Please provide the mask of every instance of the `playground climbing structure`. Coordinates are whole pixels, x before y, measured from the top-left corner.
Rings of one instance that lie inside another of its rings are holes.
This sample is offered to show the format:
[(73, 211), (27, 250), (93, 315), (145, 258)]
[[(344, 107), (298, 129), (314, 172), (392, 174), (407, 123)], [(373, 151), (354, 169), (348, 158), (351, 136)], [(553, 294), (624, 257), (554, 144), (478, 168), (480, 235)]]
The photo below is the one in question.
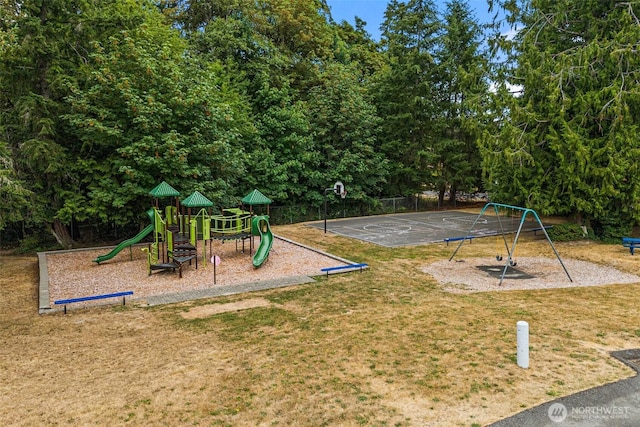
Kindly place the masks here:
[[(220, 215), (211, 214), (214, 204), (197, 190), (180, 203), (179, 199), (180, 193), (164, 181), (148, 193), (154, 198), (154, 206), (146, 212), (152, 223), (135, 236), (122, 242), (107, 254), (100, 256), (95, 260), (98, 264), (111, 259), (121, 251), (143, 241), (150, 233), (153, 239), (143, 251), (147, 254), (148, 273), (159, 270), (168, 270), (177, 271), (181, 277), (185, 265), (194, 263), (197, 270), (199, 257), (198, 252), (199, 241), (202, 241), (201, 258), (205, 267), (207, 259), (207, 242), (209, 242), (209, 254), (213, 255), (211, 248), (211, 240), (235, 240), (238, 251), (238, 242), (242, 242), (242, 251), (245, 252), (245, 242), (249, 241), (249, 254), (253, 254), (253, 236), (260, 236), (260, 244), (253, 258), (253, 267), (260, 267), (267, 259), (272, 245), (273, 239), (267, 215), (258, 216), (239, 208), (223, 209)], [(271, 200), (255, 190), (242, 200), (248, 200), (249, 204), (269, 204)], [(175, 202), (171, 202), (161, 210), (159, 198), (175, 198)]]

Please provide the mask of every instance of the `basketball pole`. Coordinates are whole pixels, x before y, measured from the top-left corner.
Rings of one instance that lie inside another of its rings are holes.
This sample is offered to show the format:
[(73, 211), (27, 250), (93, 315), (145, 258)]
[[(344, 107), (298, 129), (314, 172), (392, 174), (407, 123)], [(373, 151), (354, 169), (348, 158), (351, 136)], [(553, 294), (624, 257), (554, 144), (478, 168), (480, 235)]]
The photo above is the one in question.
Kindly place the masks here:
[(346, 191), (344, 185), (341, 181), (337, 181), (332, 188), (326, 188), (324, 191), (324, 232), (326, 235), (327, 229), (327, 192), (332, 191), (336, 194), (340, 194), (342, 199), (346, 195)]
[(327, 192), (331, 191), (335, 191), (334, 190), (333, 186), (332, 188), (326, 188), (324, 191), (324, 232), (326, 235), (327, 229)]

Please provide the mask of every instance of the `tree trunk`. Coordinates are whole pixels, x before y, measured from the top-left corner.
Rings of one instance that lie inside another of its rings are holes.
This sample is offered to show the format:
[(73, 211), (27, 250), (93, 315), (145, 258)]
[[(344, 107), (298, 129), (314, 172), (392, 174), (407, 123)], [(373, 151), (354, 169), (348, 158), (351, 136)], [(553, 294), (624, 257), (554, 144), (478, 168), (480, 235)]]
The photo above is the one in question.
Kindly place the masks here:
[(445, 191), (446, 193), (446, 188), (445, 184), (442, 184), (440, 187), (438, 197), (438, 206), (440, 209), (443, 205), (444, 203)]
[(449, 204), (452, 205), (456, 206), (457, 204), (456, 194), (457, 192), (456, 188), (453, 185), (450, 187)]
[(65, 225), (58, 220), (54, 220), (53, 225), (52, 223), (51, 231), (56, 240), (63, 248), (68, 249), (72, 248), (74, 241), (68, 230)]

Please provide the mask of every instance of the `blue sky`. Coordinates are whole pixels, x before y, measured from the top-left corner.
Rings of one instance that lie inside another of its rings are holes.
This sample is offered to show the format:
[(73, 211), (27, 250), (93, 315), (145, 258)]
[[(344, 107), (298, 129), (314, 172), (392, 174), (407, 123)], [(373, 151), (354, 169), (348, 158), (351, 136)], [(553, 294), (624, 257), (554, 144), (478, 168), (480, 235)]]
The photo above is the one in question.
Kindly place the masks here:
[[(379, 40), (380, 36), (379, 27), (384, 19), (384, 14), (389, 0), (327, 0), (327, 4), (330, 6), (332, 15), (334, 19), (338, 23), (344, 20), (355, 26), (355, 15), (367, 22), (366, 30), (372, 35), (374, 39)], [(489, 14), (486, 0), (466, 0), (479, 22), (483, 23), (490, 22), (494, 13)], [(446, 1), (444, 0), (434, 0), (440, 10), (444, 10)]]

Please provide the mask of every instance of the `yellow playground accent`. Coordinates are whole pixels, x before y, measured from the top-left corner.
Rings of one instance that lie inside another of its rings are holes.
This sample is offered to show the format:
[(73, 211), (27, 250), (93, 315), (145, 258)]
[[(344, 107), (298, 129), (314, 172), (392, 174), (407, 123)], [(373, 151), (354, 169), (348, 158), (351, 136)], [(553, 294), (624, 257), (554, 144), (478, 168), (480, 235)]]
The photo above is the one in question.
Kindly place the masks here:
[(210, 233), (213, 238), (220, 236), (226, 236), (242, 234), (250, 234), (251, 230), (251, 222), (252, 214), (241, 209), (235, 208), (223, 210), (223, 215), (213, 215), (210, 217), (211, 223)]

